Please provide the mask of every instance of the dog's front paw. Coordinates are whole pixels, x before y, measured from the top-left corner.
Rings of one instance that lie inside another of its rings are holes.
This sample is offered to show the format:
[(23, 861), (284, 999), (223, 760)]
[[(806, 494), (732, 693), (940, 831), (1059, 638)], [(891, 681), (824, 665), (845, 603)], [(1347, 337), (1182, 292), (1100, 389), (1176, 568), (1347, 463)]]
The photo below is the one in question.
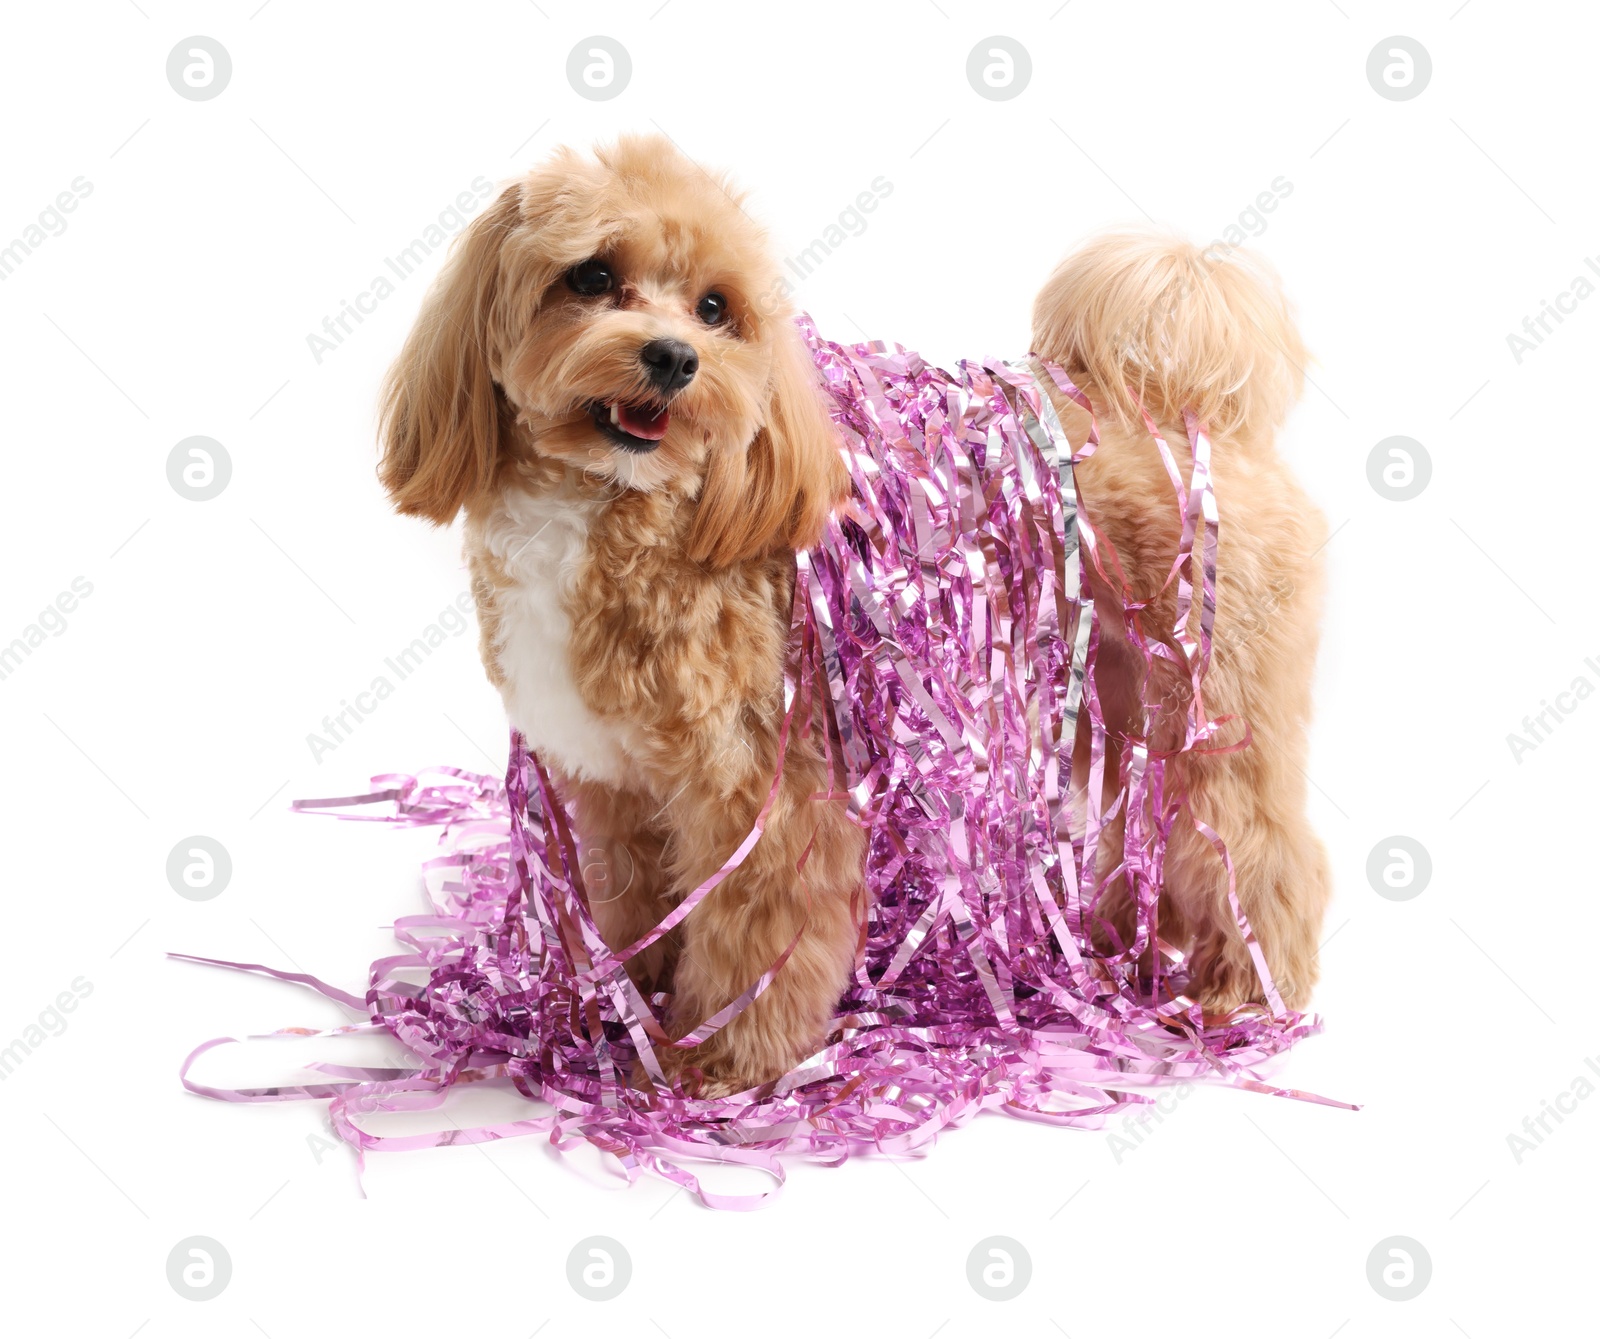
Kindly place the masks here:
[(700, 1100), (721, 1100), (747, 1091), (755, 1085), (742, 1078), (730, 1075), (722, 1076), (696, 1074), (691, 1076), (694, 1097)]
[(1226, 950), (1208, 952), (1203, 948), (1196, 952), (1192, 962), (1188, 993), (1197, 1000), (1208, 1023), (1219, 1023), (1227, 1019), (1243, 1006), (1263, 1002), (1263, 993), (1252, 962), (1247, 954), (1234, 955)]
[(659, 1050), (658, 1055), (668, 1081), (685, 1097), (696, 1100), (720, 1100), (746, 1092), (778, 1074), (753, 1074), (733, 1057), (702, 1047), (683, 1050)]
[[(1223, 1021), (1246, 1005), (1262, 1006), (1266, 1005), (1266, 995), (1252, 961), (1246, 956), (1241, 960), (1225, 956), (1207, 957), (1197, 954), (1189, 983), (1189, 992), (1200, 1004), (1202, 1012), (1208, 1021)], [(1274, 975), (1274, 984), (1287, 1012), (1303, 1012), (1309, 1003), (1315, 973), (1286, 971)]]

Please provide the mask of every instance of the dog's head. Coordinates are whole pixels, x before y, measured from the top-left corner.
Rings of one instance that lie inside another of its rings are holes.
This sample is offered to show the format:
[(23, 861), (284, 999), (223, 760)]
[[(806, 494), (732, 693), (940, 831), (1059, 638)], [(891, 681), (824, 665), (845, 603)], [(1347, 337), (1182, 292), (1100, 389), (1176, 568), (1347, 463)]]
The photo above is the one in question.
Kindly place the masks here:
[(505, 191), (468, 229), (432, 290), (385, 387), (381, 476), (399, 510), (443, 524), (491, 490), (501, 467), (529, 454), (554, 461), (613, 490), (672, 490), (696, 509), (687, 547), (694, 558), (715, 565), (817, 541), (828, 514), (845, 493), (846, 478), (809, 354), (794, 326), (783, 280), (763, 235), (726, 186), (657, 137), (632, 137), (587, 158), (565, 149)]

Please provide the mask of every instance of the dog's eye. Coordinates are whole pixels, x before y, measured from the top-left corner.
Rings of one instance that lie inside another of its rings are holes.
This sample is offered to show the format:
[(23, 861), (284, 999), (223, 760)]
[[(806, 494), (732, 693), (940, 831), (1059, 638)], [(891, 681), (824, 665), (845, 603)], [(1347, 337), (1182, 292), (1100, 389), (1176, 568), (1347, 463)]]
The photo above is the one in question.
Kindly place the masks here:
[(614, 275), (608, 263), (599, 259), (589, 259), (573, 267), (566, 276), (568, 286), (576, 293), (586, 296), (600, 295), (611, 290), (614, 285)]
[(720, 324), (726, 319), (728, 312), (727, 300), (720, 293), (712, 292), (702, 297), (697, 306), (696, 313), (699, 319), (707, 325), (714, 326)]

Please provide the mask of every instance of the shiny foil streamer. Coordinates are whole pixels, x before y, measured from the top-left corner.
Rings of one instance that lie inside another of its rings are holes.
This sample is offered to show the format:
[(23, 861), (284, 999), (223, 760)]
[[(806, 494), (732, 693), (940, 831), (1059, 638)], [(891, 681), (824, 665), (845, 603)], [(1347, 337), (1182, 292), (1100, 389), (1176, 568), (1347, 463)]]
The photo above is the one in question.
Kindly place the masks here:
[[(1049, 375), (1063, 396), (1089, 406), (1060, 370), (1034, 361), (965, 363), (946, 373), (905, 349), (828, 343), (800, 322), (833, 405), (853, 483), (853, 500), (816, 549), (798, 555), (784, 732), (818, 728), (851, 812), (869, 833), (866, 898), (853, 976), (825, 1046), (781, 1080), (725, 1100), (702, 1100), (662, 1083), (657, 1048), (693, 1045), (748, 1005), (784, 965), (775, 961), (733, 1003), (677, 1043), (664, 1036), (665, 997), (645, 998), (626, 973), (626, 960), (694, 912), (760, 838), (766, 807), (728, 862), (635, 946), (608, 950), (587, 909), (580, 841), (541, 764), (514, 734), (505, 781), (453, 769), (376, 779), (368, 795), (297, 802), (297, 808), (397, 824), (442, 826), (443, 854), (425, 865), (428, 909), (395, 922), (403, 951), (373, 964), (364, 1002), (313, 978), (253, 964), (217, 963), (305, 984), (370, 1014), (370, 1025), (323, 1034), (386, 1030), (407, 1049), (412, 1067), (311, 1066), (320, 1081), (272, 1088), (219, 1090), (188, 1077), (201, 1046), (182, 1068), (190, 1090), (234, 1102), (328, 1097), (334, 1127), (359, 1153), (543, 1134), (560, 1148), (581, 1140), (616, 1156), (630, 1181), (649, 1171), (688, 1189), (711, 1207), (754, 1208), (776, 1191), (725, 1195), (703, 1187), (695, 1169), (707, 1162), (759, 1168), (781, 1186), (786, 1154), (835, 1165), (860, 1152), (913, 1155), (983, 1110), (1091, 1129), (1165, 1085), (1203, 1081), (1326, 1103), (1263, 1079), (1259, 1066), (1320, 1027), (1316, 1019), (1285, 1011), (1239, 905), (1223, 839), (1191, 818), (1146, 730), (1110, 751), (1093, 678), (1102, 619), (1117, 618), (1139, 655), (1169, 657), (1192, 687), (1181, 750), (1246, 747), (1203, 711), (1203, 678), (1211, 653), (1218, 523), (1204, 427), (1190, 419), (1188, 477), (1152, 423), (1151, 442), (1171, 477), (1182, 536), (1167, 582), (1177, 584), (1176, 653), (1141, 626), (1149, 599), (1096, 608), (1085, 563), (1113, 590), (1126, 591), (1118, 558), (1078, 509), (1072, 466), (1096, 447), (1093, 428), (1075, 455), (1036, 376)], [(1195, 823), (1228, 868), (1233, 909), (1269, 1002), (1208, 1020), (1184, 993), (1183, 954), (1160, 938), (1159, 904), (1165, 843), (1175, 823)], [(458, 1083), (508, 1083), (536, 1104), (524, 1120), (403, 1135), (375, 1133), (372, 1116), (441, 1106)], [(1136, 932), (1126, 945), (1099, 914), (1113, 879), (1136, 900)], [(1081, 715), (1085, 720), (1087, 785), (1071, 785)]]

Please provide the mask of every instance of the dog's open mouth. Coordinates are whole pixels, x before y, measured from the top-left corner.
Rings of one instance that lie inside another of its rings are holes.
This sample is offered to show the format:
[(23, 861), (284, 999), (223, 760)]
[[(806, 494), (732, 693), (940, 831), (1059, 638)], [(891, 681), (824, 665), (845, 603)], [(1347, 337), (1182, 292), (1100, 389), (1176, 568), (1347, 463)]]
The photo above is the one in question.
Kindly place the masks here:
[(655, 449), (667, 432), (671, 416), (665, 406), (646, 404), (633, 404), (617, 401), (607, 403), (596, 401), (591, 406), (591, 415), (600, 432), (617, 445), (634, 452), (647, 452)]

